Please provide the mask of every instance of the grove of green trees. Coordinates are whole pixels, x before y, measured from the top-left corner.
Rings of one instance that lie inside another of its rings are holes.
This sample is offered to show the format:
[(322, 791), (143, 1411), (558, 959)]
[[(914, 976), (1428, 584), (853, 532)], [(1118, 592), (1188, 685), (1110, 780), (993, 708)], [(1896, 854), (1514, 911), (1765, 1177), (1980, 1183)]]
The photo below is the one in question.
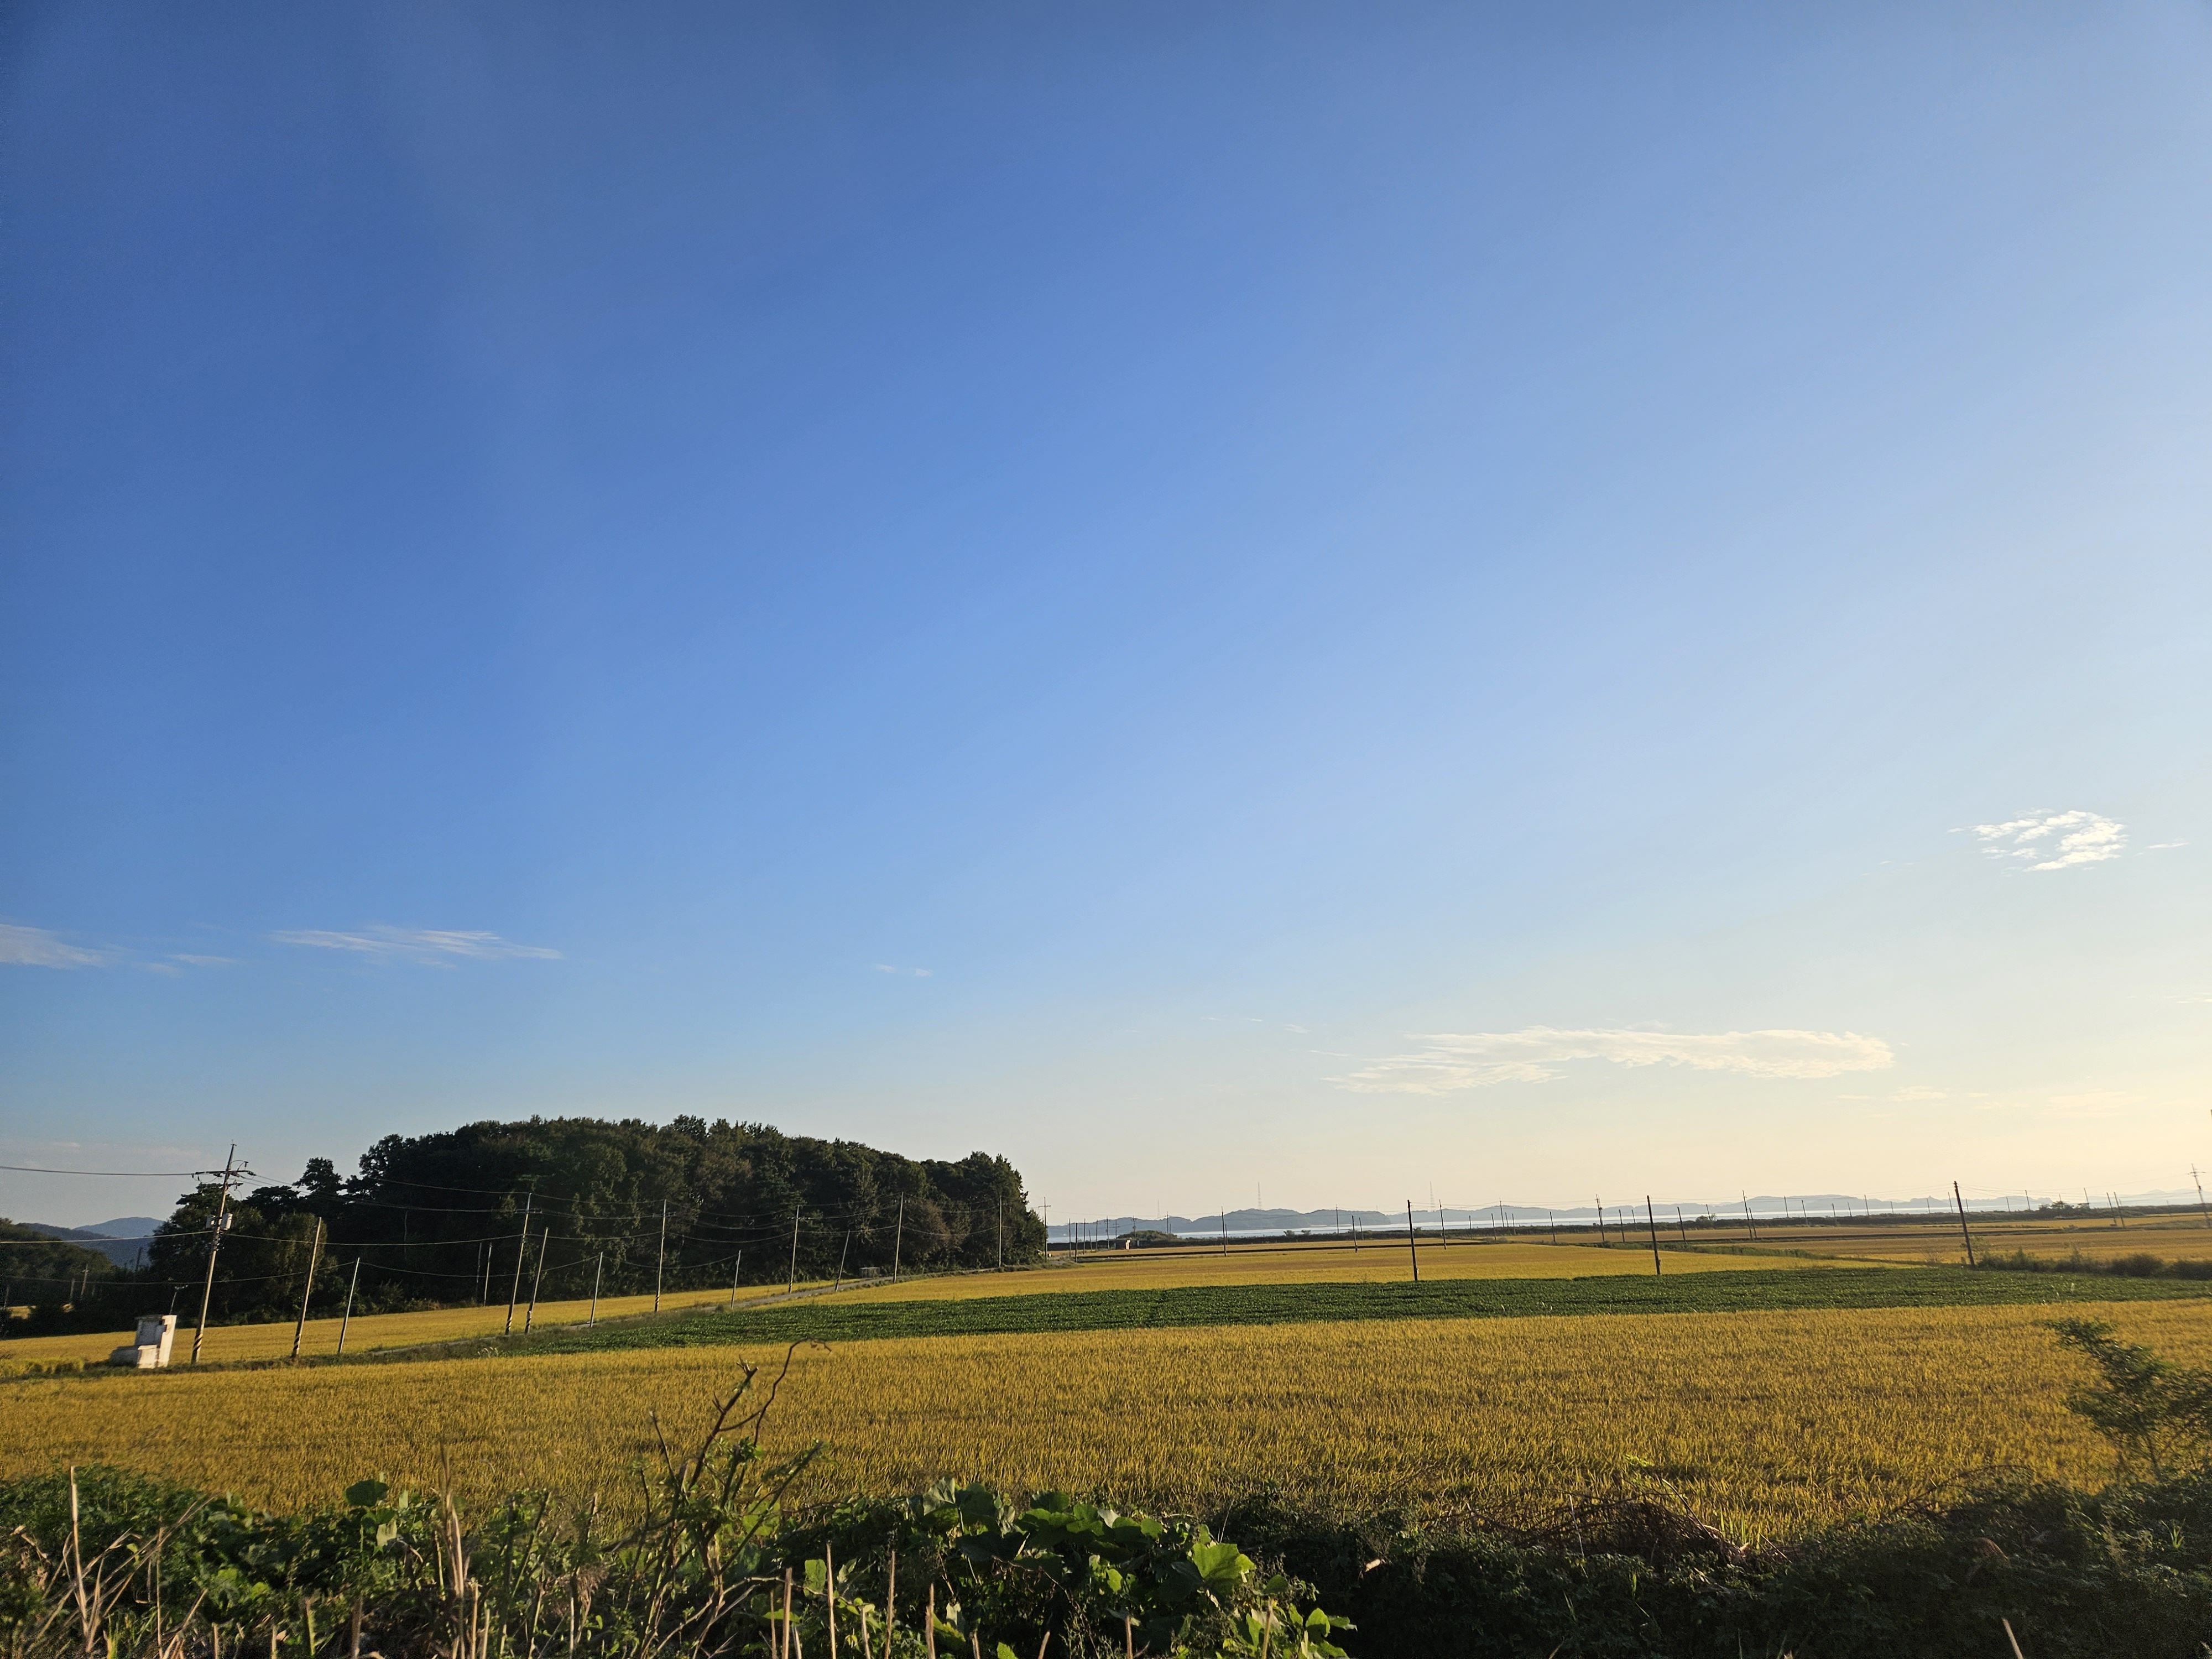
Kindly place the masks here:
[[(357, 1312), (506, 1300), (517, 1284), (547, 1300), (646, 1291), (830, 1277), (1012, 1265), (1040, 1258), (1045, 1234), (1009, 1161), (979, 1151), (957, 1161), (913, 1159), (851, 1141), (787, 1135), (770, 1127), (681, 1116), (666, 1124), (569, 1117), (477, 1122), (437, 1134), (384, 1137), (360, 1158), (358, 1174), (341, 1177), (331, 1159), (312, 1158), (298, 1182), (233, 1192), (218, 1254), (210, 1317), (219, 1322), (282, 1316), (300, 1308), (319, 1223), (322, 1239), (311, 1300), (319, 1312), (345, 1297), (358, 1263)], [(137, 1313), (167, 1310), (197, 1316), (220, 1189), (210, 1182), (186, 1193), (151, 1241), (144, 1270), (99, 1274), (83, 1301), (64, 1309), (60, 1294), (41, 1295), (33, 1318), (40, 1329), (121, 1326)]]

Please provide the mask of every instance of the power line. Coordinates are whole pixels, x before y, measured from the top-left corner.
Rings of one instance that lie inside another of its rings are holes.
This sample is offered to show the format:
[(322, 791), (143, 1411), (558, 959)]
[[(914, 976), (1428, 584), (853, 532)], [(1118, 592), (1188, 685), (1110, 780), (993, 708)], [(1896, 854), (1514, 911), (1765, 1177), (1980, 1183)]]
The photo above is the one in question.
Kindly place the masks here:
[(0, 1170), (58, 1175), (114, 1177), (182, 1178), (216, 1174), (221, 1171), (204, 1170), (174, 1171), (125, 1171), (76, 1170), (0, 1164)]

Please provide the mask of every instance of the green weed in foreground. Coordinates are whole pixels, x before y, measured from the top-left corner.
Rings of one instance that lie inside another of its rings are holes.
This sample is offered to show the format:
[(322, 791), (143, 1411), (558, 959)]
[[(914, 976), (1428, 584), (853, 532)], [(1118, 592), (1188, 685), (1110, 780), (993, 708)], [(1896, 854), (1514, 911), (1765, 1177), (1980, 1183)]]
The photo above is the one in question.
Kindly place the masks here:
[(0, 1649), (13, 1658), (220, 1659), (225, 1652), (422, 1656), (441, 1659), (647, 1659), (651, 1656), (924, 1659), (925, 1655), (1056, 1653), (1079, 1659), (1139, 1652), (1176, 1659), (1343, 1659), (1344, 1620), (1310, 1605), (1310, 1593), (1191, 1520), (1124, 1514), (1056, 1492), (1014, 1504), (981, 1486), (945, 1481), (902, 1500), (795, 1510), (790, 1492), (813, 1454), (771, 1458), (758, 1435), (774, 1395), (749, 1367), (696, 1452), (644, 1474), (647, 1505), (640, 1521), (612, 1525), (595, 1507), (565, 1513), (544, 1493), (517, 1493), (469, 1525), (449, 1498), (423, 1503), (376, 1480), (356, 1483), (342, 1508), (289, 1518), (112, 1469), (72, 1470), (0, 1485)]

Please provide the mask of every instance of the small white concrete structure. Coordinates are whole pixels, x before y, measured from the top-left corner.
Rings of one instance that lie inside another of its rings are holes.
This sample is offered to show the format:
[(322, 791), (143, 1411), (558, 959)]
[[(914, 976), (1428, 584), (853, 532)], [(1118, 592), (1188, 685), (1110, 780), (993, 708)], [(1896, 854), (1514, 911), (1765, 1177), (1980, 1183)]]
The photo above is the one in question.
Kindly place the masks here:
[(178, 1318), (173, 1314), (143, 1316), (137, 1322), (135, 1345), (118, 1347), (111, 1352), (110, 1364), (137, 1369), (159, 1368), (168, 1366)]

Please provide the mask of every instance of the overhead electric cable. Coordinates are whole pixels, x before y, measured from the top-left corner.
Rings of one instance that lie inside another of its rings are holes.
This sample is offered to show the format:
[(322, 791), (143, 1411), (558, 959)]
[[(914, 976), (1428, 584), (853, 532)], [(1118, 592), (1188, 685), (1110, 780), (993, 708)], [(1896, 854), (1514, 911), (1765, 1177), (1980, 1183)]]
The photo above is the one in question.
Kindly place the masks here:
[(221, 1171), (203, 1170), (179, 1171), (127, 1171), (78, 1170), (0, 1164), (0, 1170), (60, 1175), (113, 1177), (179, 1178), (216, 1174)]

